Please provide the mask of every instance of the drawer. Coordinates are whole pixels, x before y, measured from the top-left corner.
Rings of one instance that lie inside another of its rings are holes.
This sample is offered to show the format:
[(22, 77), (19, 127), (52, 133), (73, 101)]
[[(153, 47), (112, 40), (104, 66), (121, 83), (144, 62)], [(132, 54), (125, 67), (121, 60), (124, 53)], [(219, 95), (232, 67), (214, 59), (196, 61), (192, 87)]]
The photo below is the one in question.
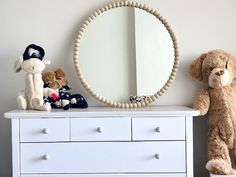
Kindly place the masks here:
[(74, 141), (131, 141), (131, 118), (124, 117), (116, 118), (112, 117), (114, 118), (81, 118), (71, 119), (71, 140)]
[(164, 141), (160, 142), (85, 142), (63, 143), (21, 143), (21, 172), (26, 174), (29, 173), (43, 173), (41, 174), (66, 173), (72, 174), (79, 173), (138, 173), (186, 173), (185, 150), (185, 141)]
[(134, 141), (151, 140), (185, 140), (185, 118), (183, 117), (167, 117), (163, 118), (157, 117), (150, 118), (146, 117), (148, 118), (133, 118), (132, 121), (133, 139)]
[(20, 122), (20, 141), (23, 142), (43, 142), (62, 141), (68, 141), (70, 140), (69, 133), (69, 119), (21, 119)]
[(186, 177), (186, 175), (185, 173), (179, 174), (179, 173), (177, 174), (101, 174), (103, 175), (99, 174), (58, 174), (52, 175), (53, 174), (48, 175), (46, 174), (38, 175), (32, 175), (34, 174), (28, 175), (21, 175), (21, 177)]

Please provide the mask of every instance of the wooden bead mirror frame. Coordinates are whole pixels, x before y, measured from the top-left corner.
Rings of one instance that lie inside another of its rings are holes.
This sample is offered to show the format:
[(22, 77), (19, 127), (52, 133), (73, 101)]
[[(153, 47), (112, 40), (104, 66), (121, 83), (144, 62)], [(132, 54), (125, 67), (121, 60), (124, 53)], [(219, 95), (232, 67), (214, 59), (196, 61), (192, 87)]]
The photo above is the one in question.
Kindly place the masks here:
[[(73, 52), (73, 60), (75, 68), (77, 75), (83, 86), (90, 94), (101, 102), (108, 105), (112, 107), (121, 108), (134, 108), (143, 107), (148, 105), (153, 102), (162, 95), (163, 95), (165, 91), (166, 91), (173, 81), (176, 75), (177, 70), (179, 65), (179, 54), (177, 42), (176, 37), (170, 26), (164, 18), (157, 11), (152, 8), (151, 8), (146, 5), (141, 3), (128, 0), (124, 0), (126, 1), (120, 1), (111, 3), (97, 10), (91, 15), (87, 18), (81, 26), (76, 36)], [(104, 12), (108, 11), (115, 8), (119, 8), (120, 7), (131, 7), (141, 9), (153, 15), (164, 25), (166, 29), (169, 33), (173, 43), (174, 53), (174, 62), (172, 70), (168, 79), (162, 88), (153, 95), (146, 98), (145, 101), (134, 103), (125, 103), (113, 101), (106, 98), (100, 95), (94, 90), (90, 86), (86, 81), (81, 71), (79, 63), (79, 48), (80, 44), (83, 34), (90, 23), (98, 16)]]

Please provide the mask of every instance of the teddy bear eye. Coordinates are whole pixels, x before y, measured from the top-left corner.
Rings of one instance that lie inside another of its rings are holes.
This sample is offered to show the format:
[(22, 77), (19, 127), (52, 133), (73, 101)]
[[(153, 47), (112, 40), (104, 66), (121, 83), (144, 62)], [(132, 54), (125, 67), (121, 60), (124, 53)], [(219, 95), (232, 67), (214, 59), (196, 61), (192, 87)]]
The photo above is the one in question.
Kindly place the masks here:
[(228, 62), (227, 60), (225, 67), (227, 70), (228, 68)]
[(215, 68), (211, 66), (209, 68), (211, 71)]

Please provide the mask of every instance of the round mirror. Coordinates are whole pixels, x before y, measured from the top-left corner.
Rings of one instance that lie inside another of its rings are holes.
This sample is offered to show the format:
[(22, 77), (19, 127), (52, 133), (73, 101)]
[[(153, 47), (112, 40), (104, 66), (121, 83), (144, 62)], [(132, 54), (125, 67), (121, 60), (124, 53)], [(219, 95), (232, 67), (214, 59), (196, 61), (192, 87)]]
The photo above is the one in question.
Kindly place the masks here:
[(128, 1), (123, 1), (110, 4), (92, 14), (82, 25), (77, 35), (74, 47), (74, 62), (77, 73), (83, 85), (93, 97), (94, 96), (99, 100), (111, 106), (118, 107), (129, 108), (145, 106), (154, 101), (165, 92), (174, 79), (178, 65), (178, 53), (176, 39), (170, 27), (164, 19), (154, 10), (142, 4)]

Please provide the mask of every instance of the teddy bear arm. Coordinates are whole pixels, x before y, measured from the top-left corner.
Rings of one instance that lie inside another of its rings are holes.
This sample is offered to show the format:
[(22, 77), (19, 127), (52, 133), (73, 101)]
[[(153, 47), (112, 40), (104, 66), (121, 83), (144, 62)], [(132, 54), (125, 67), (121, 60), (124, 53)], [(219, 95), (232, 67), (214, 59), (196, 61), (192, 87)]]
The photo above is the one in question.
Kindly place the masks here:
[(49, 88), (51, 88), (55, 90), (60, 88), (60, 84), (56, 81), (53, 82), (49, 84)]
[(208, 91), (204, 90), (200, 92), (197, 96), (193, 104), (193, 108), (200, 111), (200, 115), (205, 115), (208, 111), (210, 103), (210, 97)]
[(227, 144), (230, 149), (233, 148), (234, 140), (234, 127), (233, 122), (229, 119), (225, 119), (227, 120), (222, 121), (218, 124), (219, 134), (220, 138)]
[(231, 89), (232, 87), (235, 92), (236, 90), (236, 83), (231, 83)]

